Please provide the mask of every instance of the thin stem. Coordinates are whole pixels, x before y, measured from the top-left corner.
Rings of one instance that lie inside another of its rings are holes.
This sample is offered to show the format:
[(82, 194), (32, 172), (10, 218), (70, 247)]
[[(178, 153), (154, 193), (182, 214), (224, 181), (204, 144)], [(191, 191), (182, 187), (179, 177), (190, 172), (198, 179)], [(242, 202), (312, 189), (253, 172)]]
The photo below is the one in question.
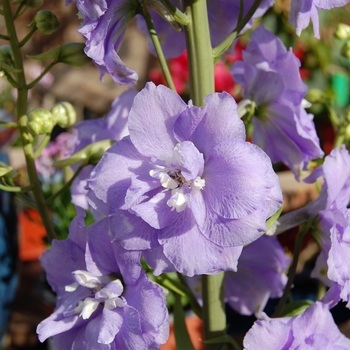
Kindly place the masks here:
[[(239, 20), (237, 25), (235, 29), (217, 46), (213, 49), (213, 54), (214, 58), (218, 57), (229, 48), (232, 44), (234, 40), (240, 32), (245, 26), (253, 16), (260, 4), (262, 0), (255, 0), (255, 1), (244, 17), (240, 20)], [(238, 17), (240, 19), (242, 15), (242, 7), (240, 7), (240, 13)], [(243, 3), (243, 1), (240, 2)]]
[(12, 86), (13, 87), (17, 89), (19, 88), (19, 84), (17, 82), (12, 76), (9, 72), (4, 71), (4, 73), (8, 81)]
[(44, 138), (36, 150), (35, 149), (34, 155), (34, 159), (37, 159), (41, 154), (44, 148), (46, 147), (50, 140), (50, 135), (48, 134), (47, 133), (44, 137)]
[(296, 273), (297, 266), (301, 250), (302, 244), (303, 239), (308, 232), (310, 228), (313, 224), (313, 221), (309, 221), (309, 222), (301, 227), (298, 233), (296, 238), (294, 250), (292, 263), (289, 269), (288, 274), (288, 280), (282, 296), (278, 304), (275, 312), (272, 317), (280, 317), (287, 301), (293, 284)]
[(22, 55), (14, 24), (11, 8), (9, 0), (3, 0), (3, 8), (6, 26), (13, 55), (15, 67), (18, 71), (16, 73), (16, 80), (18, 83), (17, 114), (17, 118), (23, 146), (23, 149), (27, 166), (27, 171), (30, 183), (33, 188), (33, 193), (37, 209), (40, 215), (46, 231), (49, 241), (56, 237), (50, 217), (45, 203), (45, 199), (42, 191), (41, 184), (38, 178), (35, 165), (33, 147), (29, 137), (27, 127), (28, 123), (27, 112), (27, 100), (28, 90), (25, 79)]
[(38, 77), (34, 80), (31, 83), (27, 84), (27, 89), (31, 89), (32, 88), (42, 79), (44, 75), (48, 73), (50, 70), (57, 62), (50, 62), (52, 63), (48, 64)]
[(8, 192), (12, 192), (19, 193), (19, 192), (23, 193), (27, 192), (32, 189), (30, 186), (22, 188), (17, 186), (13, 187), (9, 186), (7, 186), (0, 184), (0, 189), (5, 191)]
[(7, 35), (0, 34), (0, 39), (7, 40), (9, 40), (9, 36)]
[(176, 89), (171, 76), (168, 65), (163, 52), (157, 33), (154, 27), (153, 21), (150, 14), (148, 9), (147, 6), (144, 6), (143, 11), (143, 15), (145, 19), (151, 38), (153, 44), (159, 60), (160, 65), (166, 81), (168, 85), (172, 90), (176, 92)]
[(51, 205), (54, 200), (61, 194), (67, 190), (68, 190), (72, 183), (79, 174), (81, 171), (85, 166), (85, 164), (81, 165), (80, 165), (76, 172), (74, 174), (69, 181), (64, 184), (64, 186), (49, 198), (46, 201), (46, 205)]
[(33, 27), (27, 35), (19, 42), (19, 46), (21, 47), (25, 45), (29, 40), (37, 29), (36, 25), (35, 27)]
[(187, 25), (189, 24), (189, 20), (188, 16), (181, 11), (176, 7), (168, 0), (162, 0), (162, 2), (164, 5), (174, 17), (177, 22), (183, 25)]
[(18, 124), (14, 122), (8, 122), (0, 121), (0, 126), (8, 128), (17, 128), (18, 126)]
[(13, 16), (13, 20), (14, 20), (20, 16), (23, 12), (20, 11), (23, 9), (24, 5), (24, 3), (21, 3), (18, 7), (16, 11)]

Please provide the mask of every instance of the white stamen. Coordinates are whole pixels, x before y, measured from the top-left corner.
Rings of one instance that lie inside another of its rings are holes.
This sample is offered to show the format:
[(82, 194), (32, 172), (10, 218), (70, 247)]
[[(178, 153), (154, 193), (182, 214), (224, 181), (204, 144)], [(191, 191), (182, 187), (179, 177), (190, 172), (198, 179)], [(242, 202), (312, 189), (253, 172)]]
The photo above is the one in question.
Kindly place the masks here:
[[(93, 298), (87, 298), (83, 300), (82, 306), (83, 306), (79, 316), (80, 316), (85, 320), (90, 318), (90, 317), (97, 308), (100, 303), (99, 301)], [(79, 305), (78, 306), (79, 308)]]
[(197, 176), (195, 180), (193, 181), (191, 185), (191, 190), (195, 192), (196, 192), (203, 189), (205, 185), (205, 179), (200, 178), (202, 177)]
[(69, 292), (73, 292), (78, 288), (79, 284), (80, 283), (74, 282), (72, 284), (68, 285), (65, 286), (65, 291)]
[(174, 189), (172, 192), (172, 197), (167, 201), (167, 205), (173, 209), (170, 210), (174, 210), (174, 208), (177, 212), (181, 212), (186, 209), (187, 203), (187, 201), (185, 196), (183, 193), (182, 189)]

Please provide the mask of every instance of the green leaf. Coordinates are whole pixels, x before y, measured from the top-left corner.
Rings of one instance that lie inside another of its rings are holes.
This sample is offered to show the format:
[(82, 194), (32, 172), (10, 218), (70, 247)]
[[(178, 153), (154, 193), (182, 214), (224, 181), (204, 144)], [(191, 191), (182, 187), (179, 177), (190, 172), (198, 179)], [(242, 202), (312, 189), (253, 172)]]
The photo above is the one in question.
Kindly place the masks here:
[(241, 350), (241, 348), (234, 339), (230, 336), (226, 334), (226, 335), (221, 336), (210, 340), (204, 341), (203, 339), (203, 343), (208, 344), (223, 344), (227, 343), (231, 344), (234, 349), (237, 350)]
[(174, 330), (176, 342), (176, 348), (178, 349), (195, 350), (192, 343), (189, 335), (188, 332), (185, 320), (185, 317), (181, 301), (181, 297), (177, 294), (175, 294), (174, 313)]
[(284, 317), (288, 317), (300, 315), (302, 313), (309, 307), (314, 304), (314, 302), (310, 300), (300, 300), (298, 301), (292, 302), (287, 304), (283, 309), (281, 316)]
[(10, 166), (4, 163), (0, 162), (0, 177), (4, 176), (12, 171), (13, 168)]

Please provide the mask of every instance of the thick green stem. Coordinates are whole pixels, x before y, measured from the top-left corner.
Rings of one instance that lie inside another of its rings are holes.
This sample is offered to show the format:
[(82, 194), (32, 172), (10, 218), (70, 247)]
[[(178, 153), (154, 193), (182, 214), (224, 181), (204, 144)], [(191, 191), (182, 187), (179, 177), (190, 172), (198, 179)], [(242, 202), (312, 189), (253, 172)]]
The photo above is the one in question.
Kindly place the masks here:
[(15, 68), (19, 70), (16, 74), (16, 80), (18, 83), (17, 114), (18, 123), (22, 141), (27, 167), (27, 171), (30, 183), (33, 188), (33, 193), (37, 209), (42, 219), (49, 241), (56, 237), (47, 208), (45, 204), (45, 199), (42, 191), (41, 184), (38, 178), (35, 166), (33, 146), (28, 135), (27, 125), (28, 121), (27, 114), (27, 99), (28, 91), (25, 78), (23, 64), (22, 55), (14, 24), (9, 0), (3, 0), (3, 9), (7, 30), (15, 64)]
[[(185, 28), (188, 54), (190, 77), (190, 95), (194, 105), (199, 106), (204, 105), (204, 97), (214, 92), (214, 72), (211, 42), (208, 21), (207, 7), (206, 0), (185, 0), (185, 12), (191, 21)], [(207, 341), (225, 335), (226, 329), (226, 317), (223, 298), (223, 288), (224, 272), (216, 275), (202, 276), (203, 306), (204, 340)], [(222, 344), (205, 344), (207, 350), (222, 349)]]
[(148, 8), (145, 6), (143, 10), (143, 15), (147, 24), (147, 25), (151, 38), (153, 44), (163, 73), (166, 81), (168, 85), (172, 90), (176, 92), (176, 89), (171, 76), (168, 65), (163, 52), (158, 36), (154, 27), (153, 21), (149, 12)]
[(190, 23), (185, 27), (188, 55), (190, 78), (190, 95), (194, 105), (199, 106), (205, 105), (204, 104), (203, 98), (214, 91), (214, 69), (210, 36), (207, 13), (206, 0), (185, 0), (185, 7), (187, 16), (190, 18)]

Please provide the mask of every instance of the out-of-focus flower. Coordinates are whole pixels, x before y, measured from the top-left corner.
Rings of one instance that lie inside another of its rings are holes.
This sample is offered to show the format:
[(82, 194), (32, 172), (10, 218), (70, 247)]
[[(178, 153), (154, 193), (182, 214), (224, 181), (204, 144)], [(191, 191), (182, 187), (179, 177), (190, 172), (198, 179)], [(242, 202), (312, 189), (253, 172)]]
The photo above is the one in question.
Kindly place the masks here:
[[(75, 136), (74, 148), (71, 153), (75, 153), (92, 143), (103, 140), (111, 139), (112, 140), (118, 141), (129, 134), (127, 125), (128, 115), (137, 91), (133, 89), (129, 89), (118, 97), (113, 101), (111, 110), (105, 118), (84, 121), (73, 127), (76, 131)], [(76, 205), (88, 210), (88, 204), (86, 198), (87, 191), (85, 187), (89, 176), (94, 167), (89, 165), (84, 168), (73, 182), (71, 188), (72, 202)]]
[[(93, 60), (95, 64), (100, 70), (101, 78), (106, 74), (110, 75), (116, 83), (123, 84), (136, 84), (138, 77), (137, 73), (126, 66), (117, 53), (121, 45), (127, 24), (137, 14), (140, 3), (136, 0), (128, 0), (84, 1), (78, 0), (76, 3), (79, 10), (84, 17), (82, 25), (78, 31), (86, 38), (85, 54)], [(67, 2), (72, 4), (72, 1)]]
[[(243, 245), (257, 239), (266, 228), (265, 221), (277, 211), (281, 204), (281, 192), (276, 174), (272, 170), (270, 159), (260, 148), (245, 141), (245, 131), (243, 123), (238, 116), (234, 99), (226, 93), (208, 95), (205, 99), (206, 106), (200, 107), (185, 104), (177, 94), (167, 88), (150, 83), (135, 97), (128, 121), (130, 136), (113, 145), (106, 153), (94, 170), (88, 182), (89, 196), (95, 207), (120, 217), (120, 226), (110, 225), (115, 239), (121, 241), (133, 239), (133, 250), (151, 249), (156, 244), (162, 248), (164, 254), (177, 270), (191, 276), (195, 274), (214, 273), (224, 270), (234, 270)], [(144, 222), (142, 229), (139, 222)]]
[(320, 302), (316, 302), (300, 315), (292, 317), (277, 318), (266, 320), (259, 320), (254, 323), (253, 327), (249, 330), (244, 339), (243, 345), (245, 350), (259, 350), (263, 349), (276, 350), (316, 349), (331, 350), (345, 350), (350, 348), (350, 340), (340, 333), (327, 306)]
[(232, 70), (235, 81), (243, 87), (243, 98), (254, 102), (256, 106), (253, 121), (254, 125), (253, 142), (263, 148), (270, 157), (273, 163), (278, 162), (283, 162), (298, 176), (307, 166), (310, 160), (321, 157), (323, 153), (319, 145), (319, 140), (316, 133), (312, 115), (308, 114), (303, 107), (303, 101), (307, 88), (300, 78), (299, 69), (300, 63), (291, 50), (287, 51), (280, 39), (275, 36), (260, 25), (252, 34), (252, 39), (243, 54), (243, 61), (235, 63)]
[(111, 243), (107, 227), (104, 220), (96, 223), (86, 229), (84, 225), (83, 209), (78, 208), (76, 218), (72, 221), (68, 239), (63, 241), (53, 241), (52, 248), (43, 254), (41, 261), (46, 272), (48, 281), (57, 295), (57, 303), (54, 313), (38, 325), (37, 331), (41, 342), (52, 336), (56, 348), (64, 350), (69, 349), (85, 350), (108, 349), (137, 349), (144, 350), (152, 348), (156, 348), (167, 340), (169, 331), (168, 318), (164, 295), (161, 287), (150, 281), (142, 270), (139, 262), (140, 256), (137, 252), (127, 252), (115, 243)]
[(300, 36), (302, 30), (308, 27), (310, 20), (312, 20), (313, 26), (314, 35), (316, 38), (320, 38), (319, 27), (319, 23), (318, 10), (332, 9), (332, 8), (345, 6), (350, 0), (292, 0), (290, 12), (289, 17), (289, 21), (296, 29), (296, 34)]

